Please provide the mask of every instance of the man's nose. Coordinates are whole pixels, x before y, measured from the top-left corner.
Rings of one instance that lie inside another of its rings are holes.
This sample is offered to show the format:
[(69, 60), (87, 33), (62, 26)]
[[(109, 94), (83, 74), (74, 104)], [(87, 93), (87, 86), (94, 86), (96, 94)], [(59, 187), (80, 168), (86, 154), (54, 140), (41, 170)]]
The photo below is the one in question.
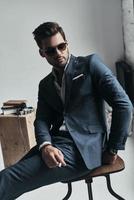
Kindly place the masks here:
[(61, 51), (57, 48), (56, 47), (55, 52), (57, 55), (61, 55)]

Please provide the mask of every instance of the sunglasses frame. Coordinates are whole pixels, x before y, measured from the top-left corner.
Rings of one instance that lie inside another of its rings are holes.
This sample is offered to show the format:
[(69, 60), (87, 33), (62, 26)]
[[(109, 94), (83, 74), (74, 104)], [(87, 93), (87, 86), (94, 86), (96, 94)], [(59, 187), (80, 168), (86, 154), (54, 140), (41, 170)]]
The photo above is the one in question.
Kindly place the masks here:
[(62, 42), (64, 43), (61, 43), (54, 47), (48, 47), (45, 49), (40, 49), (41, 51), (49, 56), (54, 56), (56, 54), (57, 50), (57, 49), (62, 52), (63, 51), (65, 51), (67, 47), (68, 42), (67, 44), (67, 42)]

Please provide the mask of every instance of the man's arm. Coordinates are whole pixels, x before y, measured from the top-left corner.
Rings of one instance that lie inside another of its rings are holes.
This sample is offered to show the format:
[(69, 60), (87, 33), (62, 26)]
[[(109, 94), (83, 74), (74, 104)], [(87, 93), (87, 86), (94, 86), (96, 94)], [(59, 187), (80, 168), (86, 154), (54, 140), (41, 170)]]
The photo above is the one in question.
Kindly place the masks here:
[[(109, 149), (118, 150), (124, 150), (125, 148), (125, 144), (127, 139), (132, 113), (132, 105), (127, 95), (119, 83), (116, 78), (112, 73), (101, 61), (98, 57), (98, 56), (94, 55), (91, 60), (91, 67), (93, 79), (100, 94), (104, 99), (112, 108), (112, 121), (111, 126), (108, 143), (108, 151), (111, 150)], [(107, 161), (109, 159), (114, 161), (116, 157), (117, 156), (113, 154), (113, 156), (108, 152), (104, 156), (107, 157)]]
[(51, 139), (50, 130), (53, 120), (53, 111), (52, 107), (48, 104), (47, 100), (48, 98), (46, 94), (45, 79), (44, 79), (42, 80), (41, 81), (39, 85), (38, 98), (38, 100), (36, 114), (36, 118), (34, 124), (35, 130), (35, 134), (38, 147), (44, 143), (44, 142), (48, 142), (51, 143)]
[(49, 104), (46, 102), (42, 92), (45, 92), (40, 82), (39, 88), (38, 99), (38, 101), (36, 114), (36, 118), (34, 124), (35, 128), (35, 132), (37, 144), (41, 152), (42, 158), (48, 167), (50, 168), (58, 166), (65, 166), (66, 164), (64, 160), (64, 157), (61, 151), (58, 149), (54, 147), (53, 147), (51, 139), (50, 130), (54, 116), (53, 111)]

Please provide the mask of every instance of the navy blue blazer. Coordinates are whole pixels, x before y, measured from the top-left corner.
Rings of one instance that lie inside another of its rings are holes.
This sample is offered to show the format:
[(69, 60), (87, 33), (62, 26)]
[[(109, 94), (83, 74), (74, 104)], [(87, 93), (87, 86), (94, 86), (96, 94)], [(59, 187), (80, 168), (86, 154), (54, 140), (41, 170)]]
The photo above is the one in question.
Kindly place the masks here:
[(93, 54), (85, 57), (74, 57), (72, 54), (68, 67), (65, 72), (65, 104), (64, 106), (60, 98), (57, 93), (54, 83), (54, 78), (52, 72), (40, 82), (39, 87), (38, 101), (35, 124), (35, 131), (37, 143), (39, 145), (46, 141), (50, 141), (51, 143), (52, 132), (57, 131), (61, 125), (64, 119), (67, 127), (69, 131), (85, 162), (86, 166), (90, 169), (101, 165), (101, 160), (103, 144), (107, 129), (105, 117), (105, 108), (104, 102), (106, 101), (112, 108), (112, 121), (111, 128), (107, 145), (111, 148), (122, 150), (125, 148), (125, 143), (127, 138), (130, 122), (132, 110), (132, 105), (127, 95), (117, 80), (108, 67), (106, 67), (97, 55)]

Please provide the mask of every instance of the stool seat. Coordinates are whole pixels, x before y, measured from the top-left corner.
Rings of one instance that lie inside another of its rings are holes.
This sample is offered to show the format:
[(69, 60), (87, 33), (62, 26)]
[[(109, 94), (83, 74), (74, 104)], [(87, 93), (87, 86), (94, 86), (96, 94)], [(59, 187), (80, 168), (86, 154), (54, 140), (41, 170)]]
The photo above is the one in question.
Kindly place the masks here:
[(111, 164), (103, 165), (92, 170), (87, 176), (87, 177), (85, 177), (87, 180), (89, 174), (89, 177), (93, 177), (102, 176), (106, 175), (110, 173), (111, 175), (111, 173), (115, 173), (121, 171), (125, 168), (125, 166), (124, 162), (121, 157), (117, 156), (117, 158), (114, 164)]
[(113, 190), (111, 186), (110, 174), (115, 173), (122, 171), (125, 167), (125, 165), (123, 159), (119, 156), (117, 156), (117, 158), (114, 164), (106, 164), (96, 168), (88, 172), (84, 175), (81, 176), (74, 179), (69, 180), (68, 182), (63, 182), (68, 184), (68, 191), (67, 195), (62, 199), (64, 200), (68, 200), (71, 195), (72, 191), (72, 182), (83, 180), (87, 183), (88, 188), (88, 192), (89, 200), (93, 200), (92, 190), (91, 183), (93, 182), (93, 178), (101, 176), (105, 176), (106, 178), (107, 183), (107, 187), (110, 193), (115, 197), (120, 200), (126, 200), (124, 199), (116, 193)]

